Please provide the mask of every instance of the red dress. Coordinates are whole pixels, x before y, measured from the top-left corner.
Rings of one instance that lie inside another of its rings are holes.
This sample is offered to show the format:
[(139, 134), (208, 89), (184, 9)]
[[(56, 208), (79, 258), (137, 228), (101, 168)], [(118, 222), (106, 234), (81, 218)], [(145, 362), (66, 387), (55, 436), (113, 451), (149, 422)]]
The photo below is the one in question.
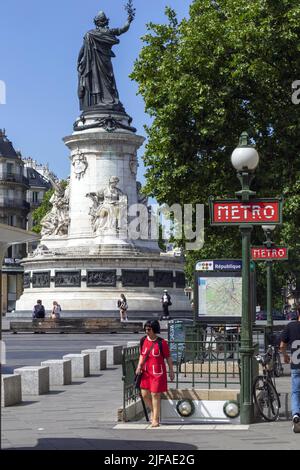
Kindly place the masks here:
[[(157, 341), (151, 351), (145, 363), (142, 368), (143, 370), (142, 377), (140, 385), (141, 389), (146, 389), (153, 393), (158, 393), (167, 391), (167, 374), (166, 367), (164, 359), (168, 358), (170, 354), (168, 343), (163, 339), (162, 342), (162, 355)], [(149, 340), (148, 337), (144, 341), (140, 354), (145, 358), (146, 355), (153, 343), (153, 341)]]

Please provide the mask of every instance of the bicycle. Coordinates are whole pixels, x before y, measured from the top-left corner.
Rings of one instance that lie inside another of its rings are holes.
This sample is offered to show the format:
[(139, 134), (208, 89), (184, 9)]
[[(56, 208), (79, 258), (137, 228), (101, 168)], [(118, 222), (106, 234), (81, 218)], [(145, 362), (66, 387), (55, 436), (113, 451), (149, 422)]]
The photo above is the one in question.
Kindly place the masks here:
[(234, 358), (234, 353), (238, 352), (239, 346), (239, 331), (238, 327), (234, 327), (227, 330), (225, 327), (210, 327), (209, 331), (206, 332), (205, 342), (203, 354), (203, 357), (210, 357), (214, 360), (226, 360)]
[(253, 393), (254, 401), (261, 416), (267, 421), (276, 421), (278, 418), (281, 405), (279, 395), (276, 388), (274, 377), (274, 367), (275, 349), (273, 346), (269, 345), (266, 353), (262, 355), (255, 355), (256, 359), (263, 369), (263, 374), (256, 377), (253, 386)]
[(268, 336), (268, 344), (272, 345), (274, 347), (273, 364), (274, 375), (277, 377), (283, 376), (284, 370), (281, 360), (281, 357), (279, 351), (279, 347), (281, 334), (279, 333), (280, 334), (273, 333)]

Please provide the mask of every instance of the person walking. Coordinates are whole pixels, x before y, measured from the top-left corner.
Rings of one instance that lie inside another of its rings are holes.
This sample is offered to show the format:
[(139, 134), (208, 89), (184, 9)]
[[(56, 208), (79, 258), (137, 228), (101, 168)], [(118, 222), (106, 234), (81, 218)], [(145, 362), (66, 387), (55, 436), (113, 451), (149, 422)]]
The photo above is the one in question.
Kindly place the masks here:
[(127, 300), (124, 294), (122, 294), (121, 293), (120, 298), (118, 301), (118, 306), (120, 314), (120, 321), (123, 322), (128, 321), (127, 313), (128, 307)]
[(141, 339), (140, 346), (140, 354), (138, 364), (136, 370), (136, 374), (142, 374), (141, 379), (140, 386), (142, 397), (145, 403), (151, 411), (151, 427), (155, 428), (159, 426), (161, 393), (167, 391), (167, 374), (165, 360), (168, 364), (170, 381), (174, 380), (173, 362), (170, 353), (168, 344), (164, 339), (159, 337), (160, 329), (160, 323), (156, 320), (149, 320), (144, 324), (145, 337)]
[(163, 314), (160, 318), (160, 320), (167, 319), (167, 321), (170, 317), (169, 316), (169, 306), (171, 306), (172, 305), (171, 298), (167, 290), (164, 290), (161, 300), (163, 310)]
[(51, 319), (60, 319), (61, 313), (61, 307), (58, 303), (57, 301), (53, 301), (53, 305), (51, 313)]
[(42, 304), (42, 300), (37, 300), (37, 302), (35, 306), (33, 308), (33, 312), (32, 317), (33, 319), (38, 318), (45, 318), (45, 309), (43, 305)]
[[(298, 306), (297, 311), (297, 321), (293, 321), (286, 325), (281, 335), (280, 350), (283, 354), (285, 364), (291, 363), (291, 407), (292, 413), (293, 431), (296, 433), (300, 433), (300, 309)], [(291, 356), (287, 352), (287, 348), (289, 345), (291, 349)]]

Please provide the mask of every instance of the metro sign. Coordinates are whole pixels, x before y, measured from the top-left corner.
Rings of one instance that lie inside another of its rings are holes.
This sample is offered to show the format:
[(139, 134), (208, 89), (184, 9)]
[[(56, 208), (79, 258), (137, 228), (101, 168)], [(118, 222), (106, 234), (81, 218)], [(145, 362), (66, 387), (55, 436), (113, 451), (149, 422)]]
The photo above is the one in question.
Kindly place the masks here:
[(252, 225), (273, 224), (278, 225), (282, 223), (282, 199), (276, 199), (266, 198), (264, 199), (253, 199), (248, 202), (243, 202), (239, 200), (216, 200), (210, 199), (210, 207), (211, 225), (233, 225), (248, 224)]
[(255, 247), (251, 247), (251, 254), (252, 260), (258, 261), (275, 260), (288, 260), (288, 249), (287, 247), (279, 246), (274, 246), (270, 248), (268, 248), (264, 246), (259, 246)]

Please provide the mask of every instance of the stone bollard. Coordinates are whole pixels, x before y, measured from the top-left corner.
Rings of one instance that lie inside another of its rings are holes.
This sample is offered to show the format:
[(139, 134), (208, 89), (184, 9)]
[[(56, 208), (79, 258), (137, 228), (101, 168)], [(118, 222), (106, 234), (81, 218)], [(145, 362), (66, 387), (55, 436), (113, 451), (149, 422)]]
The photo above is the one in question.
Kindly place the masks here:
[(63, 359), (61, 360), (49, 360), (41, 362), (41, 366), (48, 366), (50, 373), (50, 386), (57, 385), (67, 385), (71, 384), (72, 380), (71, 361)]
[(22, 400), (21, 377), (21, 375), (7, 374), (1, 374), (1, 407), (5, 407), (15, 405), (21, 402)]
[(121, 345), (110, 345), (106, 346), (96, 346), (96, 348), (102, 350), (106, 350), (107, 352), (107, 365), (113, 365), (122, 364), (122, 352), (123, 346)]
[(21, 375), (22, 394), (33, 395), (38, 395), (50, 392), (49, 391), (49, 367), (45, 366), (28, 366), (20, 368), (14, 370), (14, 374)]
[(89, 375), (90, 365), (90, 358), (88, 354), (68, 354), (63, 356), (64, 361), (65, 360), (71, 360), (72, 379), (73, 378), (80, 378), (85, 377)]
[(90, 370), (98, 371), (99, 370), (106, 369), (106, 350), (94, 349), (88, 349), (80, 351), (83, 354), (88, 354), (90, 359)]

